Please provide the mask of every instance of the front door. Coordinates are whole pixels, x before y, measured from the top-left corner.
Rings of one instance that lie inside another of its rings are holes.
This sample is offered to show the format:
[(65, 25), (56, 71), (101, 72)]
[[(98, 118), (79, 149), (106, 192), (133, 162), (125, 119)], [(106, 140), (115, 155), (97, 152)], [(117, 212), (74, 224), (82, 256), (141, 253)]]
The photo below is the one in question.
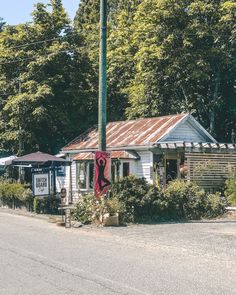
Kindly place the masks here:
[(166, 183), (168, 183), (168, 182), (177, 178), (177, 159), (166, 159)]

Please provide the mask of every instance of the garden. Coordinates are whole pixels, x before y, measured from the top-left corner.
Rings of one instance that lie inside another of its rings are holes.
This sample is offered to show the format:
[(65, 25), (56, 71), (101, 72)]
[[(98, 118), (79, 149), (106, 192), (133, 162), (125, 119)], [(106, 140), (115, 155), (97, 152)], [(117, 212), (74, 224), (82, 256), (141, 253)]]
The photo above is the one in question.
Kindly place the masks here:
[[(194, 183), (178, 180), (170, 182), (166, 188), (161, 188), (148, 184), (144, 178), (137, 178), (133, 176), (126, 177), (113, 184), (112, 188), (108, 196), (98, 199), (94, 198), (94, 194), (88, 194), (81, 197), (73, 212), (73, 219), (79, 221), (83, 224), (104, 224), (104, 219), (109, 216), (119, 218), (119, 224), (123, 225), (131, 223), (149, 223), (171, 221), (183, 221), (215, 218), (221, 216), (225, 213), (225, 208), (229, 205), (236, 206), (236, 178), (234, 174), (226, 181), (224, 189), (220, 192), (212, 193), (206, 192)], [(34, 197), (31, 190), (28, 185), (18, 184), (20, 183), (2, 179), (0, 182), (0, 200), (1, 206), (13, 209), (23, 209), (40, 214), (59, 214), (58, 207), (60, 207), (60, 197), (51, 195), (43, 198)]]
[(197, 220), (205, 218), (215, 218), (221, 216), (225, 213), (225, 209), (227, 205), (236, 205), (236, 178), (233, 177), (226, 181), (226, 187), (223, 193), (222, 192), (210, 193), (206, 192), (194, 183), (177, 180), (170, 182), (166, 188), (158, 188), (148, 184), (144, 178), (140, 179), (133, 176), (130, 176), (122, 179), (113, 185), (109, 197), (99, 199), (95, 199), (93, 195), (89, 194), (82, 197), (76, 207), (74, 214), (75, 219), (85, 224), (94, 223), (103, 223), (103, 217), (108, 215), (112, 216), (119, 213), (119, 220), (120, 224), (137, 223), (143, 223), (173, 221), (178, 221)]

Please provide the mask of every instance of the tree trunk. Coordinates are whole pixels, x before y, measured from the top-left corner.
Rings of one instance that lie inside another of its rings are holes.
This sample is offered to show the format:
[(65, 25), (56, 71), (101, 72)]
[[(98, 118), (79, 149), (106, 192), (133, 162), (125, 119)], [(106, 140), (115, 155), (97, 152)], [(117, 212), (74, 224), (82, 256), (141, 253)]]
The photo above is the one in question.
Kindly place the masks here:
[(212, 110), (211, 109), (209, 116), (209, 123), (210, 121), (209, 128), (210, 134), (213, 136), (215, 136), (215, 112)]

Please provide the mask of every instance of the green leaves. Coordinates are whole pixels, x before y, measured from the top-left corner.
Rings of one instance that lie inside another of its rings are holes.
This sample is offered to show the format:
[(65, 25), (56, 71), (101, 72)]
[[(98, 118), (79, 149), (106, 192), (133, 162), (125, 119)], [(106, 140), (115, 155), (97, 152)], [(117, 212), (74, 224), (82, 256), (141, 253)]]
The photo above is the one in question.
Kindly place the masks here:
[[(127, 89), (130, 105), (126, 111), (128, 117), (132, 118), (162, 114), (174, 113), (183, 111), (194, 112), (200, 121), (213, 133), (217, 132), (219, 138), (225, 141), (225, 133), (216, 121), (224, 119), (221, 115), (222, 107), (230, 113), (227, 102), (235, 96), (234, 82), (230, 82), (232, 72), (235, 76), (235, 49), (232, 45), (232, 41), (235, 35), (235, 18), (229, 17), (235, 14), (235, 6), (233, 1), (186, 1), (164, 0), (160, 1), (144, 0), (138, 7), (133, 20), (129, 48), (135, 48), (134, 59), (135, 63), (134, 72), (134, 79), (132, 74)], [(231, 116), (231, 124), (235, 124), (236, 118)], [(225, 14), (229, 15), (224, 23)], [(225, 87), (227, 82), (227, 92)]]
[[(50, 10), (46, 4), (37, 4), (33, 13), (33, 23), (14, 26), (6, 26), (0, 36), (0, 81), (1, 91), (0, 98), (2, 102), (0, 114), (0, 122), (1, 144), (6, 148), (18, 152), (18, 139), (20, 132), (24, 142), (24, 153), (37, 149), (48, 152), (56, 152), (67, 142), (93, 124), (96, 118), (93, 110), (94, 102), (93, 89), (91, 89), (91, 79), (90, 66), (87, 56), (81, 51), (81, 35), (73, 31), (68, 18), (60, 0), (50, 0)], [(89, 111), (92, 118), (86, 121)]]

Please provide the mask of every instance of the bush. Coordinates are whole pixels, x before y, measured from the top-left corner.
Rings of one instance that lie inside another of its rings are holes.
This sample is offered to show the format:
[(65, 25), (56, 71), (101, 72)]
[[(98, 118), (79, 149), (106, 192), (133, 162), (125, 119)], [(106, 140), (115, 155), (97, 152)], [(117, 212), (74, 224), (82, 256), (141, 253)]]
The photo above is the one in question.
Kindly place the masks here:
[(113, 215), (122, 211), (123, 211), (122, 204), (117, 198), (113, 198), (109, 199), (105, 198), (96, 199), (92, 194), (82, 196), (76, 206), (76, 208), (73, 213), (73, 218), (83, 223), (84, 224), (89, 224), (93, 222), (100, 223), (101, 223), (102, 217), (105, 213), (110, 213), (108, 214)]
[(219, 193), (213, 194), (207, 194), (199, 187), (194, 183), (177, 180), (169, 183), (169, 185), (164, 189), (155, 188), (147, 183), (144, 179), (139, 179), (131, 176), (121, 180), (112, 187), (112, 196), (118, 198), (122, 205), (121, 216), (121, 221), (126, 223), (129, 222), (175, 220), (188, 220), (199, 219), (205, 217), (212, 218), (221, 215), (224, 211), (226, 203), (224, 198)]
[(40, 201), (38, 197), (35, 197), (33, 203), (33, 211), (38, 214), (41, 213), (41, 206)]
[(167, 187), (164, 191), (165, 196), (168, 206), (167, 211), (167, 216), (170, 219), (180, 220), (181, 219), (198, 219), (203, 216), (204, 209), (205, 205), (205, 193), (195, 184), (190, 182), (178, 181), (172, 181)]
[(150, 186), (149, 190), (144, 196), (142, 199), (141, 203), (142, 207), (143, 208), (142, 213), (137, 219), (139, 221), (160, 221), (166, 219), (166, 214), (168, 206), (168, 205), (167, 201), (163, 192), (160, 188), (156, 188), (152, 186)]
[(105, 213), (109, 213), (111, 216), (123, 211), (123, 205), (119, 200), (117, 197), (113, 197), (115, 198), (105, 199), (104, 200), (104, 211)]
[(90, 224), (94, 220), (95, 210), (96, 210), (94, 201), (94, 197), (92, 194), (90, 194), (82, 196), (76, 206), (76, 208), (73, 213), (73, 218), (83, 223), (84, 224)]
[(151, 186), (147, 182), (144, 178), (137, 178), (134, 176), (129, 176), (122, 179), (116, 183), (112, 187), (112, 198), (117, 197), (123, 205), (123, 209), (120, 213), (121, 221), (128, 222), (133, 222), (137, 221), (139, 217), (147, 214), (148, 213), (143, 211), (145, 208), (144, 204), (146, 203), (145, 198), (146, 195), (149, 191)]
[(60, 198), (54, 195), (50, 195), (48, 196), (38, 197), (34, 197), (33, 208), (34, 208), (34, 212), (40, 214), (40, 213), (47, 214), (60, 214), (59, 209), (58, 211), (59, 206), (60, 208), (61, 202)]
[(218, 192), (214, 194), (209, 194), (207, 195), (205, 211), (204, 217), (208, 217), (211, 218), (216, 217), (221, 215), (225, 212), (225, 208), (227, 204), (227, 200), (224, 197), (220, 196), (222, 195)]
[(7, 206), (10, 208), (20, 208), (24, 207), (30, 210), (32, 209), (32, 205), (33, 201), (32, 191), (26, 186), (19, 183), (10, 183), (6, 181), (2, 181), (0, 184), (0, 194), (1, 202), (3, 206)]
[(119, 212), (120, 223), (144, 222), (182, 220), (190, 220), (204, 218), (211, 218), (219, 216), (223, 213), (226, 204), (225, 200), (220, 193), (209, 194), (200, 189), (196, 184), (177, 180), (172, 182), (164, 189), (156, 188), (146, 182), (145, 179), (139, 179), (133, 176), (129, 176), (120, 180), (120, 181), (113, 185), (112, 189), (111, 198), (107, 198), (95, 199), (93, 195), (88, 195), (81, 197), (74, 212), (74, 219), (78, 220), (85, 224), (91, 223), (95, 221), (101, 221), (101, 216), (106, 213), (113, 214)]
[(232, 174), (230, 178), (226, 180), (225, 186), (226, 186), (225, 194), (228, 200), (231, 205), (236, 205), (236, 174), (234, 174), (236, 173)]

